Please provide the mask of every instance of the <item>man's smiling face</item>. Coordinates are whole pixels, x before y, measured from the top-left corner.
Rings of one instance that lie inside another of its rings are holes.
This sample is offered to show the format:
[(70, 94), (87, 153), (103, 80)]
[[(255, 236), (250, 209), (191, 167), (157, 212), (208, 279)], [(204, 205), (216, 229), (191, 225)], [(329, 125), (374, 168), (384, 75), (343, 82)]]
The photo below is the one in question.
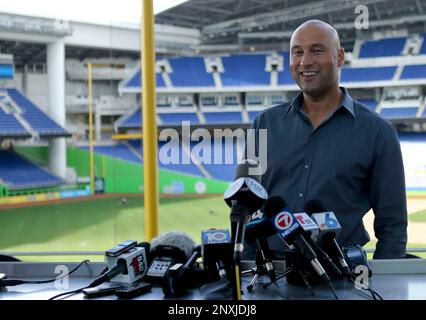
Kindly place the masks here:
[(333, 29), (319, 23), (308, 23), (302, 25), (294, 32), (290, 42), (290, 67), (293, 78), (301, 89), (303, 93), (313, 97), (318, 97), (327, 92), (333, 87), (338, 85), (338, 70), (344, 63), (344, 50), (340, 48), (337, 33), (334, 37)]

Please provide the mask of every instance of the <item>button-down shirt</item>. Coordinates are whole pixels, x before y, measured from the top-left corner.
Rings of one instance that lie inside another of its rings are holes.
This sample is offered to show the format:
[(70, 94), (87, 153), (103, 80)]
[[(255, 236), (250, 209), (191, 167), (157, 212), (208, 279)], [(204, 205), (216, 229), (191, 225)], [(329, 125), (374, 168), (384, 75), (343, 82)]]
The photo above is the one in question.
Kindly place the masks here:
[(345, 89), (341, 88), (344, 95), (340, 104), (315, 130), (302, 108), (303, 98), (302, 92), (292, 101), (269, 108), (255, 117), (252, 129), (267, 129), (267, 168), (260, 181), (270, 195), (278, 195), (283, 197), (293, 212), (302, 212), (307, 201), (314, 199), (320, 200), (328, 210), (334, 212), (342, 228), (336, 240), (343, 246), (359, 244), (364, 246), (370, 239), (361, 219), (372, 208), (375, 215), (374, 230), (378, 240), (374, 258), (405, 258), (407, 235), (407, 217), (404, 172), (399, 140), (394, 126), (351, 97)]

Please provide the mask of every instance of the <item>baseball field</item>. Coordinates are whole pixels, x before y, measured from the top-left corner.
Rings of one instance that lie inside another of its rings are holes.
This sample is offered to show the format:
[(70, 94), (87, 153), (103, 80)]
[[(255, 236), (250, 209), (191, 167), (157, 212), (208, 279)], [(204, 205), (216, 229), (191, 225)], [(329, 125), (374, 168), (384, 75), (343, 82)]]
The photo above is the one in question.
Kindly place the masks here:
[[(137, 196), (119, 195), (121, 196), (91, 197), (70, 201), (28, 206), (14, 207), (0, 207), (0, 224), (2, 228), (0, 235), (0, 252), (26, 253), (31, 252), (55, 252), (55, 255), (17, 255), (21, 260), (42, 261), (80, 261), (87, 258), (93, 261), (103, 261), (103, 256), (93, 254), (93, 252), (102, 252), (112, 247), (123, 240), (132, 239), (140, 241), (145, 241), (144, 213), (143, 196)], [(195, 242), (200, 243), (200, 231), (211, 228), (229, 228), (229, 209), (220, 195), (212, 197), (170, 197), (160, 199), (159, 216), (159, 233), (175, 230), (185, 232), (191, 236)], [(426, 247), (426, 198), (410, 198), (408, 202), (409, 222), (408, 232), (409, 247)], [(373, 240), (373, 215), (370, 211), (365, 217), (364, 222)], [(373, 248), (376, 241), (372, 240), (366, 247)], [(76, 252), (76, 255), (64, 255), (63, 252)], [(414, 253), (419, 256), (426, 257), (426, 253)]]

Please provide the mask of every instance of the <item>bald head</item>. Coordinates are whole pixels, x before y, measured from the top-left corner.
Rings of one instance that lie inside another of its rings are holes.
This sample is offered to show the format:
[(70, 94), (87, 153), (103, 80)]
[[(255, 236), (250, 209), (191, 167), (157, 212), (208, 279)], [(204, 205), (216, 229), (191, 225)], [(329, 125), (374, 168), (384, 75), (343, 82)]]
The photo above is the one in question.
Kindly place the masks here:
[(338, 92), (338, 82), (339, 68), (343, 67), (345, 59), (344, 49), (340, 45), (339, 37), (337, 32), (331, 25), (319, 20), (309, 20), (298, 27), (294, 32), (290, 41), (290, 68), (294, 80), (305, 94), (314, 97), (324, 96), (329, 92)]
[(328, 35), (337, 48), (335, 49), (340, 49), (340, 41), (339, 36), (336, 30), (329, 24), (323, 21), (319, 20), (308, 20), (299, 26), (294, 32), (291, 38), (290, 43), (290, 48), (292, 47), (293, 41), (295, 37), (299, 33), (313, 28)]

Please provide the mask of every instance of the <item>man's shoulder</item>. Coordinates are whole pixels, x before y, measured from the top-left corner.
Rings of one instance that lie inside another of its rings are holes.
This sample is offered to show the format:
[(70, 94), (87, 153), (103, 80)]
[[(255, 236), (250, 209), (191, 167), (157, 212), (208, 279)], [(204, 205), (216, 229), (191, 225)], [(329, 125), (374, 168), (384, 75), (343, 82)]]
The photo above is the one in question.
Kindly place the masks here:
[(353, 101), (355, 110), (356, 116), (361, 122), (365, 124), (369, 124), (375, 128), (379, 130), (382, 129), (388, 129), (393, 128), (393, 124), (384, 118), (379, 114), (365, 105), (359, 101), (354, 99)]

